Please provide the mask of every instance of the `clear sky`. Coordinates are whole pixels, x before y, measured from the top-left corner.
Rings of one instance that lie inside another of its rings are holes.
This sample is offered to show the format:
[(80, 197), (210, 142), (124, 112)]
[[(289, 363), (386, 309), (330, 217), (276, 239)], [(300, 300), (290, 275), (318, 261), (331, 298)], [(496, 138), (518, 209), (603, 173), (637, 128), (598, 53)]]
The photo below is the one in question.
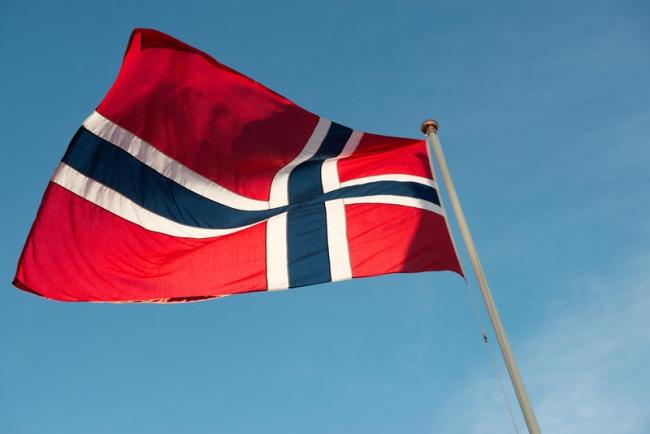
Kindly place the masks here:
[(190, 43), (324, 117), (370, 132), (417, 137), (421, 120), (434, 116), (442, 123), (440, 136), (494, 293), (542, 428), (546, 433), (643, 434), (650, 432), (650, 134), (650, 4), (646, 1), (469, 2), (345, 1), (242, 2), (202, 1), (0, 1), (0, 120), (2, 213), (0, 263), (0, 432), (10, 434), (178, 433), (324, 433), (513, 433), (470, 303), (480, 303), (477, 288), (449, 272), (391, 276), (317, 286), (269, 294), (260, 293), (180, 306), (69, 304), (44, 300), (10, 286), (18, 256), (49, 178), (78, 126), (100, 101), (116, 75), (131, 29), (151, 26)]

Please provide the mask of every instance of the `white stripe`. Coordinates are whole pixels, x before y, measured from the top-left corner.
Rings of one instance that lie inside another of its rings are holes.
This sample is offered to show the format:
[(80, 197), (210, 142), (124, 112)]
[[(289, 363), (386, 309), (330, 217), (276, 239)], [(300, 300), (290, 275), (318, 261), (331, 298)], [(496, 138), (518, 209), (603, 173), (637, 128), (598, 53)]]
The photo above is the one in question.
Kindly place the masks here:
[(267, 256), (266, 254), (267, 278), (267, 284), (268, 290), (276, 290), (287, 289), (289, 286), (288, 265), (287, 244), (287, 213), (283, 213), (270, 218), (267, 222), (266, 241)]
[(144, 208), (112, 189), (86, 176), (64, 163), (60, 163), (51, 180), (66, 189), (108, 211), (122, 218), (148, 230), (178, 237), (195, 238), (208, 238), (220, 236), (236, 232), (253, 225), (227, 229), (210, 229), (193, 227), (178, 223), (156, 214)]
[(357, 178), (340, 183), (340, 187), (345, 187), (370, 183), (372, 182), (385, 181), (413, 182), (432, 187), (437, 189), (437, 184), (431, 179), (412, 175), (398, 174), (386, 174), (384, 175), (378, 175), (361, 178)]
[(312, 157), (318, 150), (324, 139), (332, 122), (323, 118), (320, 118), (315, 128), (303, 149), (296, 157), (279, 171), (273, 179), (270, 191), (270, 204), (271, 208), (287, 205), (289, 203), (288, 194), (288, 183), (290, 174), (295, 167)]
[(140, 161), (164, 176), (171, 179), (190, 190), (202, 196), (232, 208), (244, 210), (260, 210), (269, 209), (269, 202), (252, 199), (238, 194), (195, 172), (191, 169), (163, 153), (150, 144), (96, 112), (94, 112), (84, 121), (83, 126), (94, 134), (119, 147)]
[(343, 150), (337, 158), (339, 159), (346, 158), (352, 155), (356, 149), (364, 133), (363, 132), (354, 130), (348, 140), (344, 146)]
[[(331, 280), (336, 281), (348, 279), (352, 278), (352, 274), (349, 255), (349, 250), (347, 236), (347, 224), (345, 212), (345, 206), (342, 199), (325, 202), (328, 245), (328, 252), (329, 256)], [(341, 188), (340, 178), (338, 172), (338, 161), (352, 155), (356, 149), (363, 135), (361, 131), (353, 131), (348, 139), (339, 155), (324, 161), (321, 169), (322, 187), (325, 193)]]
[(323, 191), (326, 193), (340, 188), (340, 184), (339, 179), (337, 165), (339, 159), (347, 158), (354, 153), (363, 135), (363, 132), (357, 131), (353, 131), (341, 152), (338, 156), (325, 160), (322, 166), (322, 177)]
[(349, 251), (347, 236), (347, 227), (344, 203), (342, 199), (325, 201), (327, 228), (328, 248), (330, 264), (331, 278), (332, 281), (338, 281), (352, 278), (352, 274), (350, 262)]
[(337, 159), (333, 158), (332, 159), (328, 159), (323, 162), (321, 170), (322, 186), (324, 192), (326, 193), (340, 188), (337, 166)]
[(445, 216), (443, 209), (438, 205), (431, 202), (420, 199), (408, 197), (392, 195), (377, 195), (373, 196), (367, 196), (348, 198), (343, 199), (345, 204), (360, 204), (365, 203), (369, 204), (373, 203), (382, 204), (389, 204), (405, 206), (423, 209)]

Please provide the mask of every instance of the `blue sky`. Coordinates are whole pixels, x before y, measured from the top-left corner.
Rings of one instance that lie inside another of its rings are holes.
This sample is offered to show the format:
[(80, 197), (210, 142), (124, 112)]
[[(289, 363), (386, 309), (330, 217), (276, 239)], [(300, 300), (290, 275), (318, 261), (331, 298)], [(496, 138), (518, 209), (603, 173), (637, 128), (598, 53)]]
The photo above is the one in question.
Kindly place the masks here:
[(175, 306), (70, 304), (46, 301), (11, 287), (15, 265), (44, 189), (72, 134), (103, 97), (117, 72), (130, 31), (135, 27), (155, 27), (199, 48), (319, 114), (358, 129), (387, 134), (417, 137), (422, 119), (435, 116), (441, 123), (440, 137), (495, 296), (544, 433), (643, 434), (650, 428), (650, 325), (650, 193), (650, 5), (644, 1), (480, 2), (293, 2), (103, 1), (29, 2), (2, 0), (0, 7), (0, 47), (3, 59), (0, 77), (1, 193), (3, 200), (0, 259), (0, 433), (229, 433), (507, 433), (513, 430), (470, 305), (480, 301), (476, 287), (449, 273), (389, 276), (317, 286), (270, 294), (252, 294), (215, 301)]

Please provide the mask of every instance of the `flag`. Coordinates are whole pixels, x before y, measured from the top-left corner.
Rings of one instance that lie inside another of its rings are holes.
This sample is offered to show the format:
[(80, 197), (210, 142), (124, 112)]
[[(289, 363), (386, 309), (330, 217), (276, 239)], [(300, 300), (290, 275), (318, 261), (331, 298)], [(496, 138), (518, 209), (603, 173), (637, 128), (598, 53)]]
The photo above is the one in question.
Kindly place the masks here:
[(282, 96), (185, 43), (155, 30), (137, 29), (132, 33), (118, 77), (101, 103), (76, 132), (48, 186), (18, 264), (14, 285), (22, 289), (57, 301), (166, 302), (199, 300), (246, 292), (275, 290), (382, 274), (445, 270), (462, 274), (438, 192), (427, 147), (424, 141), (365, 133), (312, 114)]

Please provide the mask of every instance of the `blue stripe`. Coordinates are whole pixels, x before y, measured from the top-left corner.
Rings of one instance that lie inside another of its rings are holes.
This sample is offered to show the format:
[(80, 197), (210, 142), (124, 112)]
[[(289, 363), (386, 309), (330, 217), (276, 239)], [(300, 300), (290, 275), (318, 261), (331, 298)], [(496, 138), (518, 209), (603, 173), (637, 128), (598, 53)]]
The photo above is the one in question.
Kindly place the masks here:
[[(325, 205), (321, 202), (303, 206), (290, 210), (287, 215), (287, 236), (288, 270), (289, 283), (291, 287), (302, 286), (330, 281), (331, 277), (327, 236), (327, 221)], [(309, 159), (294, 168), (289, 177), (288, 186), (289, 204), (303, 203), (314, 198), (323, 197), (322, 176), (322, 166), (325, 159), (339, 156), (352, 133), (351, 129), (336, 123), (332, 122), (327, 134), (316, 153)]]
[(298, 207), (289, 211), (287, 215), (287, 245), (288, 267), (289, 287), (295, 287), (331, 281), (328, 243), (327, 238), (327, 225), (325, 205), (321, 202)]
[(288, 186), (288, 191), (289, 203), (296, 203), (312, 197), (318, 196), (323, 194), (321, 171), (322, 166), (325, 159), (336, 157), (341, 153), (347, 141), (352, 133), (351, 129), (336, 123), (332, 122), (330, 127), (321, 145), (315, 154), (309, 159), (300, 164), (294, 168), (289, 177)]
[(434, 188), (417, 183), (392, 181), (383, 181), (347, 187), (313, 197), (282, 207), (260, 211), (248, 211), (236, 209), (220, 204), (193, 192), (167, 178), (133, 157), (125, 151), (81, 128), (74, 137), (63, 158), (64, 162), (81, 173), (116, 191), (151, 212), (182, 224), (197, 227), (219, 229), (239, 227), (259, 222), (283, 212), (314, 204), (323, 204), (326, 200), (378, 195), (394, 195), (421, 199), (439, 205), (438, 195)]
[(95, 135), (82, 127), (77, 132), (63, 158), (64, 162), (83, 174), (109, 187), (156, 214), (186, 225), (203, 228), (224, 229), (244, 226), (264, 220), (287, 209), (255, 211), (244, 211), (231, 208), (201, 196), (167, 178), (133, 157), (125, 151)]

